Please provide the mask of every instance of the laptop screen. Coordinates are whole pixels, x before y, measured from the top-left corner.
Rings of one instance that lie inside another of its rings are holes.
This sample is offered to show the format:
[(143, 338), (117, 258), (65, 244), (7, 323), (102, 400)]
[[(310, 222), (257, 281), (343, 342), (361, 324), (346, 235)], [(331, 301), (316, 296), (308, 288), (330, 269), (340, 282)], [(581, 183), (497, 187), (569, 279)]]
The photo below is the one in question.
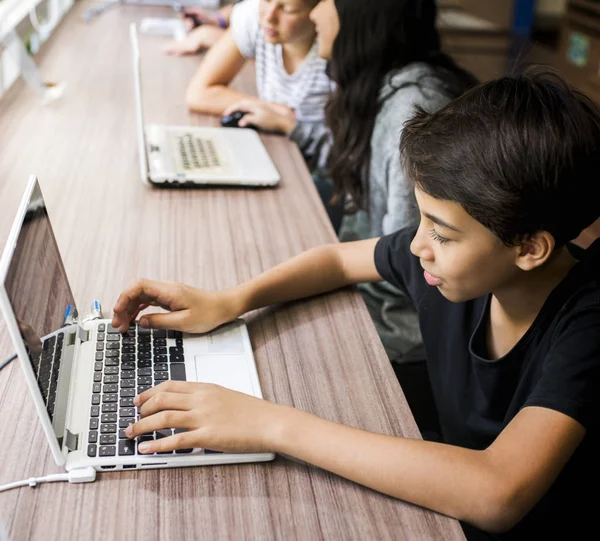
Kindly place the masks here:
[(44, 403), (52, 420), (54, 413), (54, 404), (60, 364), (60, 340), (57, 336), (48, 336), (63, 327), (67, 308), (74, 309), (75, 304), (38, 182), (36, 180), (27, 208), (25, 216), (16, 241), (14, 252), (9, 264), (4, 285), (31, 363), (38, 386), (44, 398)]

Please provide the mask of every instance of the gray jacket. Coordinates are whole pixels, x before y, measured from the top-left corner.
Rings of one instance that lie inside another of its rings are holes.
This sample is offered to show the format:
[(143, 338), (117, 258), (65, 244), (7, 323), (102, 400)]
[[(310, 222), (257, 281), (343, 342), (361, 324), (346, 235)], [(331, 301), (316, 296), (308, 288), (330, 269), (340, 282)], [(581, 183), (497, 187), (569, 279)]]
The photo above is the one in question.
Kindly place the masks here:
[[(339, 235), (341, 241), (351, 241), (382, 236), (418, 223), (418, 211), (412, 188), (401, 166), (399, 150), (399, 137), (405, 121), (412, 117), (416, 104), (431, 112), (446, 104), (456, 92), (441, 83), (430, 66), (422, 63), (413, 63), (390, 76), (381, 89), (380, 98), (388, 97), (377, 116), (371, 140), (371, 155), (368, 199), (369, 203), (368, 212), (361, 210), (354, 214), (344, 216)], [(411, 300), (401, 291), (386, 282), (358, 285), (387, 352), (393, 362), (407, 362), (424, 359), (418, 317)]]

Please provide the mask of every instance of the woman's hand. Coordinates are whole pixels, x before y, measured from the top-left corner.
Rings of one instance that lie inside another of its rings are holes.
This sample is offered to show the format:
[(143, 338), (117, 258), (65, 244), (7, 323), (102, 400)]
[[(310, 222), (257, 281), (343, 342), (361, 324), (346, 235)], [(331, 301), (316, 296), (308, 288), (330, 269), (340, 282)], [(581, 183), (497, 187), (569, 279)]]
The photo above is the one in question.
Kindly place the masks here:
[(226, 31), (216, 26), (204, 25), (192, 30), (182, 41), (174, 40), (167, 44), (163, 50), (166, 54), (179, 56), (195, 54), (201, 50), (210, 48)]
[(140, 443), (139, 450), (145, 454), (179, 449), (202, 448), (226, 452), (268, 452), (274, 450), (278, 432), (291, 408), (271, 403), (264, 400), (213, 384), (172, 381), (167, 381), (146, 391), (135, 398), (133, 403), (140, 408), (141, 419), (126, 429), (127, 436), (131, 438), (163, 429), (176, 428), (188, 430), (162, 439)]
[(296, 120), (294, 111), (289, 107), (279, 104), (248, 100), (242, 100), (233, 104), (226, 109), (223, 114), (224, 116), (229, 115), (236, 111), (241, 111), (246, 113), (243, 118), (239, 121), (238, 126), (241, 127), (252, 125), (265, 131), (276, 132), (282, 133), (287, 135), (291, 132), (295, 125)]
[(172, 282), (163, 282), (140, 279), (121, 293), (113, 309), (114, 314), (112, 324), (122, 332), (126, 331), (130, 323), (136, 319), (139, 313), (150, 306), (158, 306), (170, 312), (143, 315), (138, 323), (143, 327), (170, 329), (193, 333), (200, 333), (207, 332), (222, 324), (232, 320), (241, 315), (239, 304), (236, 297), (228, 290), (216, 292), (206, 291), (183, 284)]

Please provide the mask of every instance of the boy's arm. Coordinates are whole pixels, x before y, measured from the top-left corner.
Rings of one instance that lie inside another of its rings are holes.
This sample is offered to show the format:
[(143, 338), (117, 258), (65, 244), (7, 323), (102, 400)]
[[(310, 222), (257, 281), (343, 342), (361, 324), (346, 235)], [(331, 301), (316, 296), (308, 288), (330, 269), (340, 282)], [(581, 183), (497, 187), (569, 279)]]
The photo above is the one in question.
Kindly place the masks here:
[(240, 314), (261, 307), (316, 295), (360, 282), (380, 281), (381, 278), (375, 267), (374, 258), (375, 245), (379, 239), (375, 238), (362, 241), (320, 246), (307, 251), (271, 269), (234, 289), (242, 302), (239, 309)]
[(186, 102), (189, 109), (196, 112), (221, 115), (228, 106), (243, 99), (261, 101), (257, 98), (231, 89), (228, 85), (242, 68), (246, 60), (239, 50), (232, 36), (231, 30), (227, 30), (207, 52), (198, 70), (190, 82), (186, 92)]
[(124, 332), (131, 321), (135, 320), (140, 312), (150, 306), (159, 306), (170, 313), (146, 314), (139, 319), (143, 326), (181, 330), (187, 332), (207, 332), (221, 324), (236, 318), (248, 311), (269, 305), (316, 295), (358, 282), (381, 280), (374, 263), (374, 251), (378, 238), (364, 241), (326, 245), (311, 249), (234, 288), (216, 292), (207, 291), (172, 282), (160, 282), (143, 279), (138, 280), (121, 294), (114, 307), (113, 325)]
[(280, 413), (271, 449), (303, 460), (373, 489), (467, 522), (489, 532), (501, 532), (510, 529), (537, 503), (554, 481), (583, 438), (586, 429), (573, 419), (554, 410), (529, 406), (519, 413), (489, 448), (479, 451), (438, 443), (375, 434), (331, 422), (301, 411), (289, 408)]

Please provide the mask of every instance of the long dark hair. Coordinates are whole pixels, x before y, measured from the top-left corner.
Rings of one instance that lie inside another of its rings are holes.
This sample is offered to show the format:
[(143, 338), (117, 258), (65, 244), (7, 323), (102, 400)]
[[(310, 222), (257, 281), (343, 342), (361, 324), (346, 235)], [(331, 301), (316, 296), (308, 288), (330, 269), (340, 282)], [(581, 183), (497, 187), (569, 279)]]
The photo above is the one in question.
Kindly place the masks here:
[(435, 0), (334, 0), (340, 21), (340, 29), (333, 45), (331, 60), (328, 65), (328, 73), (335, 86), (326, 106), (326, 122), (333, 135), (333, 142), (328, 161), (329, 172), (335, 187), (333, 202), (338, 202), (343, 195), (348, 194), (355, 206), (350, 211), (366, 205), (365, 196), (368, 192), (371, 151), (370, 143), (377, 115), (383, 103), (393, 92), (384, 97), (379, 96), (386, 75), (413, 62), (425, 62), (440, 69), (440, 81), (453, 77), (464, 80), (464, 89), (476, 83), (474, 78), (458, 68), (450, 58), (440, 52), (440, 39), (435, 25), (437, 12)]

